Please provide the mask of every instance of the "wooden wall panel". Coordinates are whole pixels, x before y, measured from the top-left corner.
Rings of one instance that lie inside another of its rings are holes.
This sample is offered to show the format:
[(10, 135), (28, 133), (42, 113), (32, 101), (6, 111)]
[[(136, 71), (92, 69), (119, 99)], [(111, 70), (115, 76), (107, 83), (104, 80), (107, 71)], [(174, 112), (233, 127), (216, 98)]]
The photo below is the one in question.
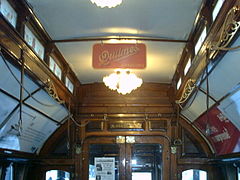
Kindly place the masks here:
[(143, 84), (140, 88), (127, 95), (123, 95), (119, 94), (115, 91), (110, 90), (101, 83), (96, 83), (94, 84), (81, 85), (82, 91), (82, 97), (79, 101), (77, 109), (78, 109), (78, 113), (138, 113), (172, 113), (173, 111), (172, 105), (170, 101), (169, 95), (172, 88), (169, 84), (147, 83)]

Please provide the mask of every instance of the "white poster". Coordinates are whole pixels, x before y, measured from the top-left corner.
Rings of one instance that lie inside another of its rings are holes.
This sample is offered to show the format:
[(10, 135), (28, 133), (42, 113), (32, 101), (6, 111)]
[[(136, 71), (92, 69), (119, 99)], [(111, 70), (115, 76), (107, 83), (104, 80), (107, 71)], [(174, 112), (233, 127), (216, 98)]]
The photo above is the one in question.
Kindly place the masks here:
[(115, 180), (115, 158), (113, 157), (95, 157), (94, 160), (95, 168), (96, 180)]

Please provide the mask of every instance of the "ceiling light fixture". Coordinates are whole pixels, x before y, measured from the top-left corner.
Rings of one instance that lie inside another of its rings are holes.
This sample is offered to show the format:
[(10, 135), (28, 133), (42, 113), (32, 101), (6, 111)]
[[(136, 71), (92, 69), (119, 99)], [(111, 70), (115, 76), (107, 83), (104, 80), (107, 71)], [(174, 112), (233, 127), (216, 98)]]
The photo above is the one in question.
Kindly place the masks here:
[(122, 0), (91, 0), (92, 3), (94, 4), (94, 3), (98, 6), (102, 8), (107, 7), (109, 8), (116, 7), (116, 6), (121, 4), (122, 2)]
[(108, 76), (105, 76), (103, 79), (104, 84), (110, 89), (113, 90), (117, 90), (117, 92), (124, 95), (130, 93), (131, 93), (131, 91), (136, 89), (142, 85), (142, 79), (137, 77), (134, 73), (132, 73), (128, 70), (116, 70), (116, 71)]

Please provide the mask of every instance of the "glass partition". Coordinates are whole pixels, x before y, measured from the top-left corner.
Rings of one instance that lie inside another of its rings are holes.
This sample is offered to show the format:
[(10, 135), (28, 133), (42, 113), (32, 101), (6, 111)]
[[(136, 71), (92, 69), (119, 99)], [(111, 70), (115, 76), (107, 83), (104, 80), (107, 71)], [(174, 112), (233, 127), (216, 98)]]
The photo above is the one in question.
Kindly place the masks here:
[(46, 172), (46, 179), (44, 180), (70, 180), (70, 173), (65, 171), (59, 170), (50, 170)]
[(158, 144), (133, 144), (132, 147), (131, 164), (132, 180), (161, 180), (162, 178), (162, 146)]
[(91, 146), (90, 144), (89, 169), (89, 180), (105, 180), (110, 179), (119, 180), (119, 162), (120, 150), (118, 145), (116, 144), (92, 144)]
[(182, 172), (182, 180), (207, 180), (207, 172), (202, 170), (196, 169), (188, 169), (190, 170), (186, 170)]
[(240, 167), (238, 167), (237, 170), (237, 174), (238, 180), (240, 180)]
[(4, 180), (13, 180), (13, 167), (12, 163), (7, 167), (5, 176)]

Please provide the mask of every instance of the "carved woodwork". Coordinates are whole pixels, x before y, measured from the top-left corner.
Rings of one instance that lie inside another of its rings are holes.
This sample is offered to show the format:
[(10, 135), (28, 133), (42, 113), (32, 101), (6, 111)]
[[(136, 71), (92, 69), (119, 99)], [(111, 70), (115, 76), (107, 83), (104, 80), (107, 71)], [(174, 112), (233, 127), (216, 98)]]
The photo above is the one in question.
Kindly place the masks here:
[(181, 104), (185, 102), (187, 101), (185, 100), (187, 100), (194, 90), (196, 86), (195, 84), (195, 80), (191, 79), (189, 79), (186, 83), (183, 90), (182, 95), (181, 95), (179, 100), (176, 100), (177, 105), (178, 104)]
[(108, 130), (111, 131), (140, 131), (144, 130), (144, 123), (140, 121), (113, 121), (109, 123), (108, 124)]
[[(169, 152), (170, 141), (173, 135), (171, 122), (172, 118), (176, 116), (173, 106), (175, 99), (173, 96), (173, 87), (168, 84), (146, 83), (140, 88), (135, 91), (130, 95), (122, 96), (114, 92), (107, 89), (102, 84), (80, 85), (76, 77), (67, 64), (64, 59), (54, 45), (48, 43), (48, 47), (53, 49), (49, 50), (49, 54), (54, 53), (61, 61), (64, 72), (72, 77), (75, 87), (79, 87), (74, 95), (70, 94), (63, 83), (57, 79), (49, 69), (46, 63), (38, 58), (32, 50), (24, 41), (20, 34), (16, 30), (9, 27), (5, 20), (1, 16), (0, 21), (0, 44), (10, 53), (17, 58), (20, 58), (21, 51), (24, 50), (24, 56), (27, 69), (35, 74), (33, 77), (43, 82), (50, 78), (53, 81), (60, 99), (71, 103), (73, 111), (77, 102), (76, 113), (76, 118), (78, 122), (89, 121), (86, 127), (79, 128), (75, 126), (71, 130), (71, 142), (73, 146), (77, 144), (81, 147), (81, 141), (89, 137), (100, 137), (101, 143), (107, 142), (114, 143), (114, 140), (109, 141), (100, 136), (112, 136), (135, 135), (138, 142), (145, 142), (140, 136), (153, 136), (148, 138), (149, 142), (156, 142), (161, 136), (161, 142), (168, 148)], [(41, 170), (44, 175), (44, 170), (56, 167), (66, 169), (60, 166), (71, 166), (70, 172), (75, 165), (75, 174), (77, 178), (81, 172), (82, 163), (87, 167), (86, 155), (87, 149), (82, 153), (75, 153), (74, 147), (72, 147), (70, 156), (60, 159), (50, 159), (42, 155), (51, 152), (55, 142), (67, 131), (67, 122), (57, 131), (56, 131), (44, 146), (41, 153), (42, 157), (33, 157), (41, 159), (41, 165), (46, 167)], [(180, 120), (180, 124), (188, 129), (201, 145), (208, 156), (213, 153), (206, 142), (190, 124), (186, 124), (186, 120)], [(204, 58), (200, 58), (195, 60), (192, 67), (189, 72), (184, 81), (187, 85), (187, 79), (192, 76), (195, 80), (206, 66)], [(188, 165), (192, 168), (195, 162), (197, 168), (199, 163), (206, 168), (207, 159), (185, 159), (179, 158), (177, 164), (184, 165)], [(166, 168), (172, 168), (171, 172), (175, 173), (177, 165), (175, 154), (170, 154), (166, 153), (164, 157), (167, 159)], [(213, 40), (218, 29), (221, 25), (220, 20), (217, 20), (207, 39), (207, 44)], [(179, 101), (184, 103), (193, 87), (186, 87), (186, 89)], [(191, 39), (185, 53), (186, 57), (192, 56), (192, 41)], [(104, 114), (121, 115), (122, 113), (123, 117), (115, 117), (104, 119)], [(31, 21), (37, 21), (36, 17), (27, 10), (24, 14), (31, 17)], [(35, 22), (35, 27), (40, 34), (44, 34), (44, 30), (37, 26)], [(182, 73), (184, 63), (180, 62), (179, 72)], [(120, 129), (129, 130), (124, 132), (118, 131), (111, 131), (111, 129), (119, 130)], [(45, 42), (51, 41), (46, 35), (43, 38)], [(21, 157), (30, 158), (34, 158), (23, 153)], [(226, 14), (224, 10), (218, 19), (222, 18)], [(24, 2), (19, 9), (25, 9)], [(205, 57), (204, 52), (198, 57)], [(230, 6), (233, 1), (225, 3)], [(122, 118), (126, 121), (120, 122), (118, 121)], [(137, 120), (137, 124), (134, 125), (133, 120)], [(100, 114), (101, 117), (96, 117), (96, 114)], [(100, 139), (93, 140), (98, 143)], [(179, 94), (183, 89), (179, 89)], [(186, 60), (182, 57), (181, 61)], [(133, 131), (137, 129), (142, 131)], [(90, 114), (94, 114), (93, 118)], [(12, 1), (16, 3), (19, 1)], [(172, 179), (176, 179), (174, 176)], [(122, 123), (129, 122), (126, 124)]]
[[(223, 53), (213, 48), (219, 40), (220, 40), (220, 46), (223, 42), (220, 38), (221, 29), (223, 25), (223, 21), (226, 17), (228, 13), (232, 15), (230, 16), (233, 21), (229, 21), (226, 32), (223, 38), (225, 42), (232, 43), (233, 37), (233, 32), (236, 32), (238, 26), (236, 22), (239, 21), (239, 0), (230, 0), (225, 2), (218, 16), (214, 22), (209, 21), (209, 18), (205, 19), (207, 20), (208, 34), (205, 40), (203, 45), (198, 54), (198, 55), (194, 56), (192, 49), (195, 41), (193, 37), (189, 41), (186, 47), (190, 47), (185, 50), (191, 49), (185, 53), (183, 53), (173, 79), (173, 84), (176, 88), (175, 84), (180, 76), (182, 79), (182, 85), (178, 91), (177, 89), (176, 96), (179, 100), (186, 83), (187, 83), (188, 79), (193, 79), (197, 80), (200, 76), (200, 75), (204, 70), (206, 66), (209, 59), (208, 49), (212, 49), (211, 58), (215, 57), (216, 55), (223, 56), (224, 52)], [(183, 73), (185, 65), (189, 57), (192, 57), (192, 64), (186, 76)], [(195, 35), (200, 32), (201, 29), (195, 27), (194, 33)], [(202, 9), (205, 11), (212, 11), (214, 7)], [(233, 15), (230, 11), (234, 11)], [(207, 13), (202, 13), (203, 15)]]
[(64, 101), (59, 98), (58, 94), (54, 85), (52, 81), (48, 79), (46, 83), (45, 81), (46, 86), (45, 89), (51, 97), (55, 99), (59, 104), (61, 104), (66, 103)]
[(238, 30), (240, 26), (239, 15), (240, 17), (240, 8), (239, 6), (235, 6), (231, 8), (227, 14), (223, 24), (220, 31), (221, 32), (219, 36), (217, 41), (211, 43), (210, 52), (209, 58), (210, 58), (214, 59), (220, 50), (229, 50), (234, 49), (228, 47), (232, 40)]
[[(20, 33), (15, 29), (11, 26), (9, 24), (1, 15), (0, 20), (0, 27), (1, 25), (0, 34), (0, 40), (1, 46), (5, 51), (13, 56), (17, 59), (20, 59), (21, 55), (21, 51), (23, 51), (23, 56), (25, 60), (25, 67), (27, 67), (26, 72), (35, 79), (45, 82), (49, 79), (54, 82), (55, 88), (56, 86), (56, 91), (61, 99), (68, 103), (72, 104), (75, 100), (72, 95), (65, 86), (64, 82), (61, 81), (51, 72), (46, 63), (37, 56), (32, 49), (32, 48), (27, 45)], [(75, 75), (63, 57), (57, 49), (55, 45), (50, 46), (46, 46), (45, 48), (50, 48), (50, 47), (54, 49), (54, 53), (61, 62), (62, 66), (62, 71), (69, 75), (75, 87), (79, 87), (80, 84)], [(26, 15), (25, 10), (26, 8), (22, 1), (16, 2), (17, 6), (22, 7), (25, 15)], [(43, 34), (40, 29), (36, 25), (37, 32), (41, 32)], [(50, 41), (49, 39), (47, 40), (47, 36), (43, 35), (46, 41)]]

